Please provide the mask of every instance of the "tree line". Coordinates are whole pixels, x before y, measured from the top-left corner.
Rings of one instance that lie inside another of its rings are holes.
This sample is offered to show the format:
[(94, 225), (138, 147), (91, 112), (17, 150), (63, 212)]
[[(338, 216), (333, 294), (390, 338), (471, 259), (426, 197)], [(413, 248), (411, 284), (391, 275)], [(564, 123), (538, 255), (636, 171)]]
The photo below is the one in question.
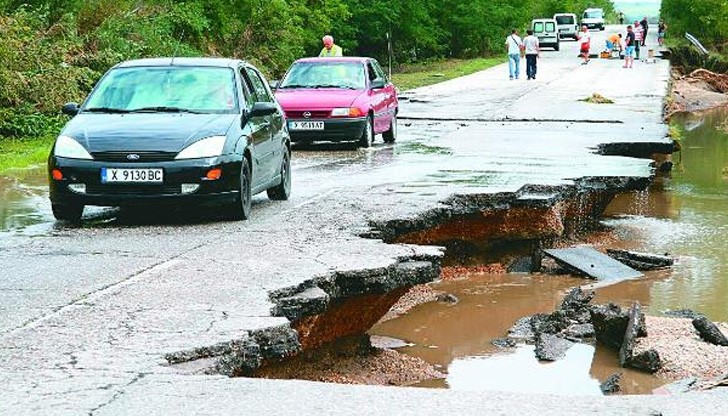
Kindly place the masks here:
[(610, 0), (394, 0), (38, 0), (32, 1), (0, 0), (0, 136), (36, 135), (31, 125), (21, 126), (23, 120), (13, 119), (16, 114), (42, 113), (53, 114), (64, 101), (83, 99), (99, 76), (109, 67), (122, 60), (152, 56), (226, 56), (246, 59), (260, 67), (268, 76), (279, 77), (296, 58), (318, 54), (323, 34), (332, 34), (347, 55), (364, 55), (386, 60), (390, 40), (395, 64), (453, 57), (465, 58), (503, 53), (503, 42), (512, 27), (524, 31), (532, 18), (552, 15), (557, 12), (572, 12), (578, 15), (587, 7), (602, 7), (609, 13), (614, 9)]

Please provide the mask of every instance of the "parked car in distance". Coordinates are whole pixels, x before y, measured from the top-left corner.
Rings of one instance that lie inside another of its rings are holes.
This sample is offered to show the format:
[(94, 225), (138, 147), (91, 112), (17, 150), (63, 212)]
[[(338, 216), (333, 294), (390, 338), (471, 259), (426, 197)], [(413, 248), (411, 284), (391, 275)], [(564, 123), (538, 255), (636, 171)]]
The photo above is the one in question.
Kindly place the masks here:
[(54, 216), (60, 220), (79, 221), (85, 205), (122, 206), (149, 204), (173, 204), (177, 206), (204, 204), (216, 206), (235, 219), (247, 219), (250, 215), (252, 195), (264, 191), (274, 200), (286, 200), (291, 192), (290, 141), (281, 109), (260, 72), (250, 64), (239, 60), (207, 58), (158, 58), (128, 61), (116, 65), (103, 76), (83, 104), (70, 103), (63, 106), (63, 113), (74, 116), (65, 126), (56, 140), (48, 161), (51, 204)]
[(376, 134), (382, 134), (384, 142), (392, 143), (396, 140), (397, 128), (398, 99), (396, 90), (375, 59), (363, 57), (339, 57), (335, 58), (304, 58), (293, 63), (276, 87), (275, 94), (285, 112), (292, 142), (334, 141), (357, 141), (361, 147), (370, 147), (374, 140)]
[(577, 23), (577, 15), (570, 13), (558, 13), (553, 16), (553, 19), (556, 21), (558, 33), (560, 38), (571, 38), (575, 40), (579, 38), (578, 37), (579, 27)]
[(559, 43), (559, 37), (557, 29), (557, 22), (552, 18), (539, 18), (537, 19), (533, 19), (531, 23), (531, 28), (538, 39), (540, 47), (552, 47), (555, 51), (559, 51), (560, 46)]
[(603, 9), (599, 8), (587, 8), (582, 15), (581, 26), (587, 26), (588, 29), (593, 29), (604, 30), (605, 26), (604, 13)]

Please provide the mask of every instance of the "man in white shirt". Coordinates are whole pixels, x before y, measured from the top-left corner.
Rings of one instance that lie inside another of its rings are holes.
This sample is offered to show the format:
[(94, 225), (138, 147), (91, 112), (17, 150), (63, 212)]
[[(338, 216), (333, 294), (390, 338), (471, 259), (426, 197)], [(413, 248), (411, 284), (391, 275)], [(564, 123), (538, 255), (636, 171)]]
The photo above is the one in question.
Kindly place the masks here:
[(507, 49), (510, 79), (518, 79), (520, 71), (520, 66), (521, 50), (523, 46), (523, 42), (519, 36), (517, 30), (513, 29), (510, 36), (506, 37), (505, 45)]
[(527, 32), (527, 36), (523, 39), (523, 43), (525, 47), (526, 68), (527, 80), (535, 79), (537, 70), (537, 60), (540, 50), (539, 41), (537, 37), (533, 35), (533, 30), (528, 29)]

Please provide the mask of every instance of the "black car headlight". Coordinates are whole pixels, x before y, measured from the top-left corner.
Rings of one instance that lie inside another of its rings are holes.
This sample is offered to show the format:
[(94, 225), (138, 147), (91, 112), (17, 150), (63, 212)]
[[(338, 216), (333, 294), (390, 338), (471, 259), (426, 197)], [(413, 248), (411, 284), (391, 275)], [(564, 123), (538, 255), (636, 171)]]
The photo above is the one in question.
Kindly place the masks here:
[(190, 145), (181, 151), (179, 153), (174, 159), (187, 159), (204, 158), (220, 156), (222, 153), (226, 139), (226, 136), (213, 136), (198, 141)]

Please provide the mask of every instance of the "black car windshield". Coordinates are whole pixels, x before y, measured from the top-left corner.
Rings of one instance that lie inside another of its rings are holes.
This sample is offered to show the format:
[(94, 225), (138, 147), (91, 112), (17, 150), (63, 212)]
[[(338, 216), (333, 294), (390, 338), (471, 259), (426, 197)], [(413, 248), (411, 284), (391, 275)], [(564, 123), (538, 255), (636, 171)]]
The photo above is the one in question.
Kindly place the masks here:
[(331, 88), (354, 89), (366, 89), (364, 66), (360, 63), (356, 62), (300, 62), (295, 63), (278, 86), (279, 89), (292, 88)]
[(207, 67), (170, 67), (133, 67), (113, 69), (103, 78), (83, 107), (81, 111), (118, 113), (133, 112), (181, 112), (204, 113), (236, 113), (238, 106), (235, 86), (234, 71), (229, 68)]

